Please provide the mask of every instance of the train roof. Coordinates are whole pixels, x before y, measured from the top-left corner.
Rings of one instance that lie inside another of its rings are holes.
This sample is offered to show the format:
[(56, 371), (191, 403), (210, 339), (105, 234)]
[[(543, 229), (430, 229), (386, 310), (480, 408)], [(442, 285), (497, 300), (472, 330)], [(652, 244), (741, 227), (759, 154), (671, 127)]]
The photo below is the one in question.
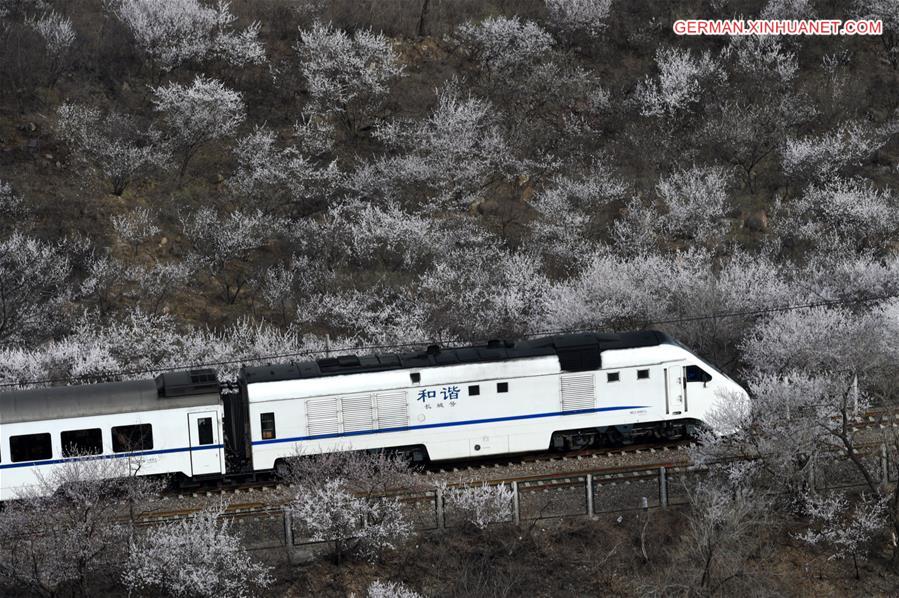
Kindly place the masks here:
[(163, 409), (215, 405), (220, 401), (218, 381), (214, 371), (206, 369), (165, 373), (154, 379), (149, 379), (70, 386), (55, 386), (0, 392), (0, 424), (51, 420), (124, 413), (151, 411)]
[(504, 341), (491, 341), (486, 344), (452, 348), (444, 348), (434, 345), (424, 351), (395, 354), (379, 354), (362, 356), (348, 355), (309, 361), (241, 368), (241, 377), (248, 384), (298, 379), (309, 379), (350, 374), (500, 361), (545, 356), (558, 356), (563, 371), (582, 371), (600, 368), (602, 351), (654, 346), (674, 342), (666, 333), (649, 330), (645, 331), (618, 333), (584, 333), (550, 336), (516, 342)]

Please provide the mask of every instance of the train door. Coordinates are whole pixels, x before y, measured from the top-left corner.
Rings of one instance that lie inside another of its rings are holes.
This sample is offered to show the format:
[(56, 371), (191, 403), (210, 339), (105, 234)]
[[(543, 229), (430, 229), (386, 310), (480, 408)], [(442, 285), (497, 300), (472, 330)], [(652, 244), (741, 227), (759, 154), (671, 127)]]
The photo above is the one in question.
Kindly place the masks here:
[(209, 412), (189, 413), (188, 418), (192, 475), (201, 475), (221, 472), (219, 431), (218, 416), (214, 410)]
[(686, 403), (684, 377), (684, 370), (683, 366), (673, 366), (665, 368), (666, 390), (666, 414), (675, 415), (679, 415), (686, 411)]

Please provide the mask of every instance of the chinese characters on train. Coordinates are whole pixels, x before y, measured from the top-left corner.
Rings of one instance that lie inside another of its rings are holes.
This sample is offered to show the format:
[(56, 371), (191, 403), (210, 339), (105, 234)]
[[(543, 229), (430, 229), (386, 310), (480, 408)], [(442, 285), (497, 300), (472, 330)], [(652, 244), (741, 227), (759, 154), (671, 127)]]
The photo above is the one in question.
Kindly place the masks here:
[[(439, 408), (445, 408), (445, 406), (454, 407), (460, 395), (460, 390), (458, 386), (448, 386), (440, 389), (439, 391), (435, 389), (423, 389), (419, 391), (417, 400), (423, 402), (426, 410), (434, 407)], [(433, 406), (431, 402), (433, 399)]]

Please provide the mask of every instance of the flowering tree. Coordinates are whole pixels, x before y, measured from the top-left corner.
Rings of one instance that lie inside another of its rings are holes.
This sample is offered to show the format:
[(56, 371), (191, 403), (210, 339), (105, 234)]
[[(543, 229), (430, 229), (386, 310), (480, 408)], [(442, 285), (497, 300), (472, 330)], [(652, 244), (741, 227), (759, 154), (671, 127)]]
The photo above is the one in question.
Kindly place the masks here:
[(535, 22), (523, 21), (516, 17), (490, 17), (478, 23), (468, 22), (459, 27), (454, 34), (459, 40), (467, 54), (472, 58), (489, 78), (507, 82), (511, 81), (545, 55), (553, 47), (553, 37)]
[(695, 57), (691, 51), (672, 48), (664, 48), (656, 51), (656, 63), (659, 73), (657, 78), (648, 77), (637, 87), (636, 97), (641, 106), (641, 114), (645, 116), (660, 117), (679, 117), (691, 111), (699, 101), (704, 87), (716, 80), (723, 80), (726, 76), (715, 59), (707, 51)]
[(769, 20), (786, 19), (814, 19), (817, 15), (809, 0), (769, 0), (765, 5), (758, 18)]
[(612, 0), (546, 0), (546, 6), (551, 24), (557, 29), (567, 34), (578, 33), (583, 33), (591, 37), (596, 37), (605, 31), (607, 26), (606, 22), (612, 5)]
[(37, 485), (23, 491), (16, 500), (5, 503), (0, 515), (0, 576), (23, 588), (30, 594), (50, 597), (67, 587), (72, 587), (82, 595), (87, 595), (92, 576), (114, 571), (119, 561), (121, 546), (128, 543), (136, 510), (160, 490), (160, 483), (136, 476), (141, 464), (135, 460), (85, 458), (68, 461), (55, 467), (53, 474), (39, 477)]
[(723, 472), (713, 471), (708, 480), (701, 482), (688, 491), (690, 505), (687, 528), (678, 564), (678, 582), (682, 579), (702, 593), (733, 590), (745, 585), (744, 577), (752, 578), (745, 572), (752, 553), (761, 543), (760, 532), (771, 523), (769, 513), (770, 503), (764, 493), (753, 488), (751, 476), (739, 464)]
[(263, 590), (273, 583), (268, 567), (256, 561), (241, 544), (241, 537), (231, 529), (231, 523), (224, 515), (226, 505), (220, 504), (178, 521), (152, 528), (147, 534), (132, 541), (122, 577), (123, 584), (131, 591), (144, 591), (163, 592), (174, 597), (209, 597), (242, 598), (254, 590)]
[(812, 520), (814, 526), (797, 535), (799, 539), (813, 546), (824, 546), (830, 552), (829, 559), (841, 559), (852, 558), (855, 570), (856, 579), (860, 578), (858, 563), (859, 557), (865, 557), (873, 536), (883, 529), (884, 512), (887, 507), (885, 500), (866, 497), (852, 505), (845, 495), (838, 494), (827, 496), (809, 493), (803, 496), (802, 505), (806, 515)]
[(114, 111), (105, 113), (94, 107), (65, 103), (57, 110), (56, 129), (60, 138), (70, 144), (75, 151), (75, 158), (88, 166), (108, 180), (114, 195), (121, 195), (133, 178), (150, 173), (154, 170), (165, 166), (169, 158), (168, 148), (162, 141), (160, 133), (155, 129), (142, 127), (130, 116)]
[(577, 267), (583, 258), (590, 253), (591, 244), (598, 236), (596, 223), (603, 210), (608, 208), (609, 204), (624, 198), (627, 188), (605, 163), (596, 161), (584, 177), (559, 176), (548, 188), (537, 194), (530, 203), (540, 214), (540, 218), (531, 225), (537, 242), (558, 260), (559, 264), (568, 268)]
[(235, 31), (233, 25), (237, 17), (230, 12), (229, 3), (221, 0), (213, 7), (207, 6), (199, 0), (110, 0), (107, 4), (115, 14), (130, 30), (138, 47), (165, 71), (172, 70), (187, 61), (201, 61), (215, 57), (221, 58), (234, 66), (265, 63), (266, 58), (264, 48), (258, 40), (259, 23), (254, 23), (244, 31)]
[[(376, 131), (377, 137), (390, 147), (403, 152), (399, 156), (385, 159), (374, 164), (371, 170), (360, 170), (349, 184), (361, 193), (384, 193), (376, 190), (387, 183), (391, 188), (409, 186), (417, 203), (432, 209), (467, 206), (476, 199), (490, 180), (495, 177), (509, 174), (518, 164), (500, 126), (500, 116), (489, 102), (475, 98), (460, 96), (456, 85), (451, 84), (438, 92), (437, 105), (428, 118), (417, 122), (392, 121)], [(428, 198), (422, 199), (422, 184), (429, 190)]]
[(53, 10), (51, 10), (30, 21), (30, 25), (43, 39), (50, 66), (50, 84), (53, 85), (61, 73), (67, 58), (67, 53), (76, 39), (76, 34), (70, 19)]
[(380, 285), (375, 285), (367, 289), (315, 294), (307, 302), (298, 305), (296, 320), (301, 323), (325, 323), (329, 329), (364, 343), (379, 344), (419, 342), (425, 343), (435, 337), (427, 332), (426, 320), (428, 313), (427, 306), (404, 290)]
[(375, 580), (369, 586), (367, 590), (367, 598), (422, 598), (422, 596), (407, 587), (401, 583), (387, 581)]
[(361, 121), (376, 107), (380, 98), (387, 93), (390, 81), (402, 74), (403, 68), (386, 36), (367, 30), (359, 30), (352, 34), (316, 22), (311, 29), (300, 31), (300, 38), (295, 47), (301, 58), (301, 71), (307, 82), (310, 99), (309, 113), (318, 114), (336, 114), (341, 117), (351, 133), (356, 133)]
[(884, 51), (888, 60), (894, 69), (899, 69), (899, 36), (897, 32), (899, 28), (899, 5), (891, 0), (855, 0), (855, 8), (859, 18), (872, 19), (878, 19), (883, 21), (883, 30), (882, 35), (878, 36), (883, 46)]
[(65, 308), (71, 295), (69, 280), (71, 269), (68, 258), (58, 247), (16, 232), (0, 241), (0, 339), (9, 342), (27, 342), (51, 333), (60, 327), (59, 315)]
[(821, 184), (813, 184), (806, 188), (802, 195), (782, 204), (778, 211), (776, 228), (783, 238), (797, 238), (813, 244), (826, 244), (831, 240), (847, 247), (852, 251), (876, 250), (882, 247), (899, 232), (899, 203), (892, 191), (877, 189), (871, 182), (860, 179), (837, 179)]
[(460, 518), (464, 523), (482, 531), (491, 523), (510, 522), (513, 512), (513, 490), (504, 484), (492, 485), (485, 483), (479, 485), (448, 488), (443, 482), (442, 490), (446, 507), (454, 516)]
[(276, 134), (265, 127), (257, 127), (254, 132), (239, 140), (235, 150), (238, 163), (237, 169), (230, 182), (237, 191), (260, 199), (264, 198), (272, 206), (292, 205), (301, 207), (304, 212), (315, 211), (320, 208), (341, 177), (335, 161), (323, 167), (301, 153), (297, 148), (289, 146), (282, 149), (276, 146)]
[(656, 191), (667, 207), (667, 213), (660, 218), (658, 225), (663, 232), (669, 236), (692, 238), (701, 243), (717, 241), (725, 233), (723, 218), (729, 180), (728, 172), (719, 167), (694, 166), (689, 169), (676, 171), (666, 177), (661, 178), (656, 187)]
[(23, 198), (17, 194), (10, 183), (0, 180), (0, 221), (8, 225), (16, 221), (17, 217), (24, 215), (27, 211)]
[(121, 240), (132, 247), (132, 253), (136, 255), (139, 245), (159, 233), (160, 229), (156, 224), (150, 210), (146, 208), (138, 208), (126, 214), (113, 216), (112, 221), (113, 228)]
[(427, 306), (429, 328), (434, 331), (464, 338), (516, 338), (527, 331), (530, 323), (537, 321), (549, 283), (542, 271), (541, 262), (536, 256), (525, 253), (513, 253), (495, 250), (457, 250), (445, 255), (427, 272), (422, 275), (417, 286), (419, 301), (424, 300)]
[(245, 119), (245, 109), (240, 92), (229, 89), (220, 81), (203, 77), (198, 75), (189, 87), (176, 82), (153, 88), (153, 102), (156, 110), (163, 113), (173, 142), (178, 145), (182, 153), (179, 175), (183, 176), (190, 160), (202, 146), (212, 141), (230, 136)]
[(858, 166), (862, 161), (884, 145), (892, 132), (892, 126), (882, 130), (856, 123), (845, 123), (835, 130), (820, 135), (800, 138), (794, 137), (788, 138), (784, 143), (781, 151), (783, 172), (791, 179), (800, 183), (808, 181), (825, 183), (833, 180), (840, 171), (850, 166)]
[(358, 497), (349, 488), (347, 482), (341, 479), (329, 479), (323, 483), (302, 485), (297, 491), (289, 507), (291, 514), (313, 541), (333, 542), (335, 558), (338, 566), (347, 553), (356, 553), (373, 560), (383, 551), (395, 549), (412, 534), (412, 525), (406, 516), (398, 499), (381, 497), (376, 498)]
[(190, 214), (182, 216), (181, 221), (182, 231), (191, 244), (192, 251), (189, 258), (198, 268), (202, 268), (220, 284), (224, 299), (229, 303), (234, 303), (250, 277), (247, 264), (249, 256), (268, 242), (273, 231), (273, 222), (260, 211), (253, 213), (235, 211), (225, 214), (210, 208), (202, 208)]

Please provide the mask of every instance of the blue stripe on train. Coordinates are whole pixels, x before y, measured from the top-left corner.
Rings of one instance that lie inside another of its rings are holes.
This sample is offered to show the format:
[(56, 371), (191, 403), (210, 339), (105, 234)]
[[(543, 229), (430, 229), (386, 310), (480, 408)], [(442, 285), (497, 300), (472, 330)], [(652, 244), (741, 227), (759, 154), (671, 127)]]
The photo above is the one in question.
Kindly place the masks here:
[(646, 406), (618, 406), (614, 407), (608, 407), (576, 410), (563, 412), (552, 412), (493, 418), (440, 423), (413, 425), (409, 426), (339, 433), (325, 434), (276, 439), (252, 441), (253, 446), (260, 445), (280, 443), (354, 436), (425, 429), (499, 422), (528, 419), (575, 415), (621, 410), (646, 408)]
[(90, 456), (43, 460), (39, 461), (21, 462), (0, 465), (0, 469), (6, 469), (47, 465), (78, 461), (114, 458), (140, 457), (154, 455), (193, 451), (212, 450), (225, 448), (223, 444), (213, 444), (209, 445), (196, 447), (185, 447), (125, 453), (105, 454)]

